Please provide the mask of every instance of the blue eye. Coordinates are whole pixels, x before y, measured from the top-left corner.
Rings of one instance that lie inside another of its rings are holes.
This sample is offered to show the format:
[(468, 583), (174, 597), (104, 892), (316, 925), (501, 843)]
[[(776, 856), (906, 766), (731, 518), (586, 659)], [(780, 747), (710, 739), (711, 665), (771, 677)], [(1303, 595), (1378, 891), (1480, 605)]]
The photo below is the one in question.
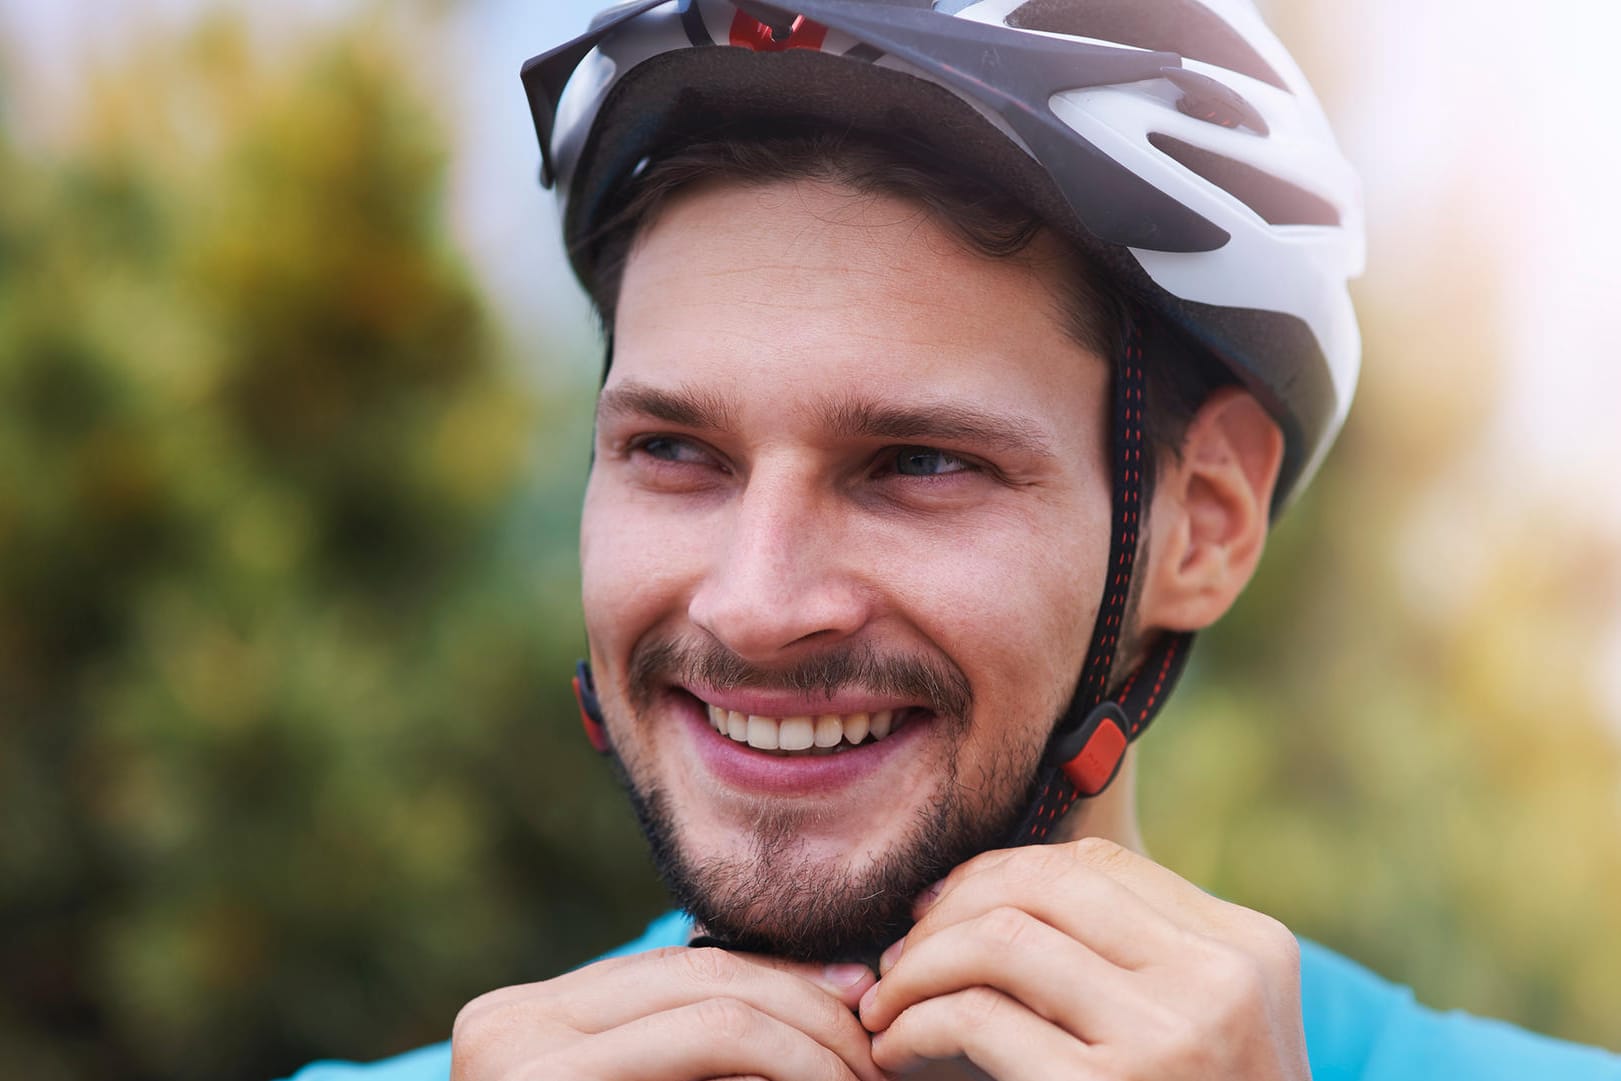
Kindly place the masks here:
[(673, 462), (690, 462), (703, 460), (703, 454), (688, 441), (668, 436), (656, 436), (647, 439), (636, 445), (636, 449), (656, 459)]
[(964, 471), (971, 467), (960, 458), (939, 449), (925, 447), (903, 447), (894, 453), (894, 469), (899, 474), (909, 476), (935, 476)]

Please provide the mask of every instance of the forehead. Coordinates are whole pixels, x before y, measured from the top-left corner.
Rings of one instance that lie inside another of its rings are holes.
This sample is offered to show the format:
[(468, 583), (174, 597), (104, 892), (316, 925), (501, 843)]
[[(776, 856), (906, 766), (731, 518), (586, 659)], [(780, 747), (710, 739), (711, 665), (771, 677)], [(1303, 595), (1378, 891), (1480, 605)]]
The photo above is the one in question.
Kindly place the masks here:
[(1068, 334), (1066, 271), (1059, 243), (1043, 236), (1017, 256), (996, 258), (971, 250), (927, 209), (908, 200), (818, 180), (710, 184), (679, 193), (644, 230), (628, 259), (615, 319), (615, 362), (609, 381), (692, 388), (826, 417), (830, 401), (846, 403), (864, 396), (999, 405), (1047, 414), (1055, 427), (1096, 412), (1106, 379), (1106, 364)]

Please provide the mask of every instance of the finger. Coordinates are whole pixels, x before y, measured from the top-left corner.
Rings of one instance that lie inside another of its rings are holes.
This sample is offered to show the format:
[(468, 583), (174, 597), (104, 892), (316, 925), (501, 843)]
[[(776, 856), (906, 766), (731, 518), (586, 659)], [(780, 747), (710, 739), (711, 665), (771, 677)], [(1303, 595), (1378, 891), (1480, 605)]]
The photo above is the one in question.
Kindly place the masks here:
[(1013, 853), (996, 853), (998, 860), (973, 860), (950, 875), (905, 940), (907, 949), (924, 937), (1004, 906), (1018, 907), (1088, 946), (1108, 960), (1127, 969), (1139, 969), (1180, 953), (1188, 934), (1156, 906), (1118, 880), (1061, 846), (1046, 846)]
[(1103, 838), (1088, 838), (1053, 848), (1065, 850), (1072, 859), (1117, 881), (1183, 930), (1220, 941), (1238, 943), (1257, 956), (1273, 958), (1291, 953), (1294, 943), (1293, 934), (1273, 918), (1213, 896), (1181, 876), (1145, 856)]
[(737, 998), (711, 998), (658, 1013), (638, 1017), (628, 1023), (567, 1047), (556, 1065), (548, 1064), (549, 1076), (586, 1077), (634, 1077), (642, 1081), (691, 1081), (728, 1076), (759, 1077), (775, 1081), (885, 1081), (869, 1059), (860, 1071), (801, 1030)]
[[(648, 1015), (680, 1009), (710, 999), (735, 999), (802, 1032), (843, 1059), (859, 1074), (863, 1067), (871, 1074), (869, 1038), (849, 1006), (797, 973), (814, 969), (711, 948), (683, 948), (645, 955), (642, 965), (618, 966), (600, 973), (595, 980), (573, 982), (552, 999), (578, 1032), (607, 1033)], [(861, 969), (850, 991), (866, 989), (874, 980), (869, 970)]]
[[(863, 966), (847, 964), (824, 965), (794, 962), (764, 955), (729, 951), (735, 956), (759, 965), (799, 977), (825, 990), (853, 1010), (863, 993), (876, 979), (876, 975)], [(545, 986), (565, 992), (571, 991), (574, 985), (591, 983), (607, 972), (638, 966), (647, 962), (686, 955), (692, 948), (685, 946), (673, 946), (595, 961), (545, 982)], [(517, 985), (514, 990), (541, 988), (542, 983)]]
[(923, 1001), (980, 985), (998, 990), (1075, 1037), (1091, 1043), (1107, 1039), (1142, 1013), (1147, 992), (1140, 977), (1107, 961), (1085, 945), (1022, 910), (1004, 906), (948, 928), (909, 947), (861, 1002), (860, 1020), (870, 1032), (883, 1032), (902, 1012)]
[(1063, 845), (1074, 859), (1114, 879), (1177, 922), (1194, 930), (1207, 933), (1221, 927), (1226, 910), (1237, 907), (1211, 895), (1183, 877), (1143, 855), (1106, 839), (1093, 837)]
[(726, 950), (732, 956), (753, 964), (805, 980), (831, 995), (853, 1013), (863, 993), (878, 979), (875, 972), (863, 965), (852, 963), (819, 964), (789, 961), (767, 955)]
[(1071, 1081), (1105, 1081), (1085, 1045), (1000, 992), (987, 987), (975, 987), (919, 1002), (902, 1013), (886, 1031), (873, 1038), (873, 1058), (881, 1068), (892, 1073), (904, 1073), (931, 1061), (965, 1058), (999, 1081), (1046, 1081), (1059, 1076)]

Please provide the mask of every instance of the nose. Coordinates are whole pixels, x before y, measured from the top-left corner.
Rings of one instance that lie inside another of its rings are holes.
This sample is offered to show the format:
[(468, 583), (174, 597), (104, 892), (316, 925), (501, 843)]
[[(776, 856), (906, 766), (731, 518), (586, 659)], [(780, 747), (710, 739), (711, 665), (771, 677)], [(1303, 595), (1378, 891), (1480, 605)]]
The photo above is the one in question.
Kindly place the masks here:
[(870, 598), (849, 562), (848, 523), (832, 498), (820, 496), (809, 483), (787, 476), (769, 476), (757, 471), (742, 492), (732, 500), (715, 541), (714, 556), (690, 601), (688, 612), (690, 619), (743, 659), (760, 665), (783, 660), (802, 646), (825, 646), (856, 634), (869, 619)]

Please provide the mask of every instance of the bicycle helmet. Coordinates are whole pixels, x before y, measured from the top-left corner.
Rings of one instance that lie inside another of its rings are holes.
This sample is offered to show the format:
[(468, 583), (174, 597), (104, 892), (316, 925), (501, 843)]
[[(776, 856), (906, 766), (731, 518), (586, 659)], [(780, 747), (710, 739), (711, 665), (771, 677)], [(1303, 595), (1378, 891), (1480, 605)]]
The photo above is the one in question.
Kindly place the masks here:
[[(780, 117), (876, 132), (905, 128), (1004, 187), (1107, 271), (1142, 309), (1220, 364), (1263, 405), (1282, 430), (1285, 446), (1272, 512), (1279, 513), (1309, 480), (1345, 419), (1360, 367), (1360, 341), (1347, 284), (1364, 266), (1363, 215), (1358, 184), (1301, 72), (1248, 0), (633, 0), (602, 11), (585, 35), (525, 63), (522, 73), (541, 147), (543, 184), (556, 187), (567, 250), (577, 277), (594, 294), (598, 270), (592, 241), (646, 161), (720, 123)], [(1073, 702), (1053, 733), (1043, 779), (1018, 839), (1038, 840), (1078, 796), (1100, 793), (1117, 772), (1126, 748), (1161, 706), (1185, 660), (1191, 635), (1165, 635), (1112, 696), (1108, 687), (1137, 549), (1143, 460), (1141, 344), (1129, 327), (1114, 370), (1114, 524), (1108, 585)], [(586, 671), (580, 694), (589, 729), (600, 724)]]

